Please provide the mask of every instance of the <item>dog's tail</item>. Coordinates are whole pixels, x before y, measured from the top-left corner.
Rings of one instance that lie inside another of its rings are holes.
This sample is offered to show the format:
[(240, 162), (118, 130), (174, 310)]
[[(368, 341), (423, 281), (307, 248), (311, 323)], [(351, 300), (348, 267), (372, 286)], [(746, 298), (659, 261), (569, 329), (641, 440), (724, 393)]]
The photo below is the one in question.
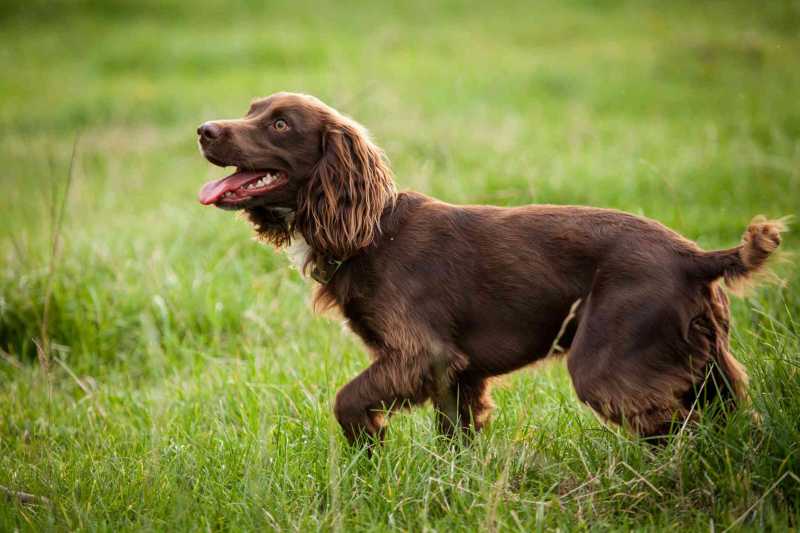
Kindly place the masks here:
[(781, 233), (788, 229), (788, 218), (769, 220), (759, 215), (752, 220), (745, 231), (740, 245), (730, 249), (707, 252), (703, 252), (696, 257), (695, 272), (702, 281), (710, 281), (723, 277), (727, 286), (735, 290), (745, 288), (759, 279), (759, 274), (766, 273), (765, 265), (772, 254), (777, 250), (781, 243)]

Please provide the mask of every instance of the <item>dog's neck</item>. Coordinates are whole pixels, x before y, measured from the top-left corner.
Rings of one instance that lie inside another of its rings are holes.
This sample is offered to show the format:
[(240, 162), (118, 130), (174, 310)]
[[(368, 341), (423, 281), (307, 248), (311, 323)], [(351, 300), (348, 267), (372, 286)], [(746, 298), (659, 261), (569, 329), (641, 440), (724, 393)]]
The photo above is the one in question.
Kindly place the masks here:
[(313, 279), (321, 284), (325, 284), (329, 282), (344, 262), (329, 258), (319, 253), (315, 254), (313, 249), (307, 242), (301, 233), (296, 231), (292, 233), (290, 243), (283, 248), (294, 268), (299, 271), (302, 276), (308, 275)]
[(344, 263), (331, 257), (323, 251), (317, 250), (311, 247), (299, 231), (294, 230), (294, 223), (295, 211), (288, 208), (259, 208), (247, 210), (247, 214), (260, 241), (268, 243), (284, 251), (287, 255), (292, 265), (304, 277), (309, 276), (320, 284), (327, 284)]
[(283, 249), (289, 259), (292, 266), (302, 274), (304, 274), (304, 269), (311, 257), (313, 251), (311, 247), (300, 233), (296, 231), (291, 236), (290, 243), (286, 246)]

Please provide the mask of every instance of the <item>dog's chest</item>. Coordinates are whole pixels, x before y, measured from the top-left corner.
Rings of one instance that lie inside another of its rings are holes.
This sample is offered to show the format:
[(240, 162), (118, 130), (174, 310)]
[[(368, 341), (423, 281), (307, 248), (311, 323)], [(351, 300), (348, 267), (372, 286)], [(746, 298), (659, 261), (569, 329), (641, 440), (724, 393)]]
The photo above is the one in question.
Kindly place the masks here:
[(304, 238), (301, 233), (295, 231), (292, 235), (290, 244), (286, 246), (284, 250), (288, 257), (293, 267), (299, 271), (301, 275), (305, 276), (304, 268), (311, 254), (311, 248)]

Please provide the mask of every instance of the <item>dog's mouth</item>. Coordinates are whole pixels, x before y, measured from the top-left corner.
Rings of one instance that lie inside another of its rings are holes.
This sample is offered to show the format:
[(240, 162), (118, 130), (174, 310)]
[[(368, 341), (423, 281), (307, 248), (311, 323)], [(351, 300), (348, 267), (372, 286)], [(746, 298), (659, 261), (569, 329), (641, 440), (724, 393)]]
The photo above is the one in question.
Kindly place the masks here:
[(288, 183), (288, 177), (285, 172), (276, 170), (244, 170), (238, 167), (236, 172), (224, 178), (206, 183), (200, 191), (198, 197), (200, 202), (204, 205), (213, 205), (232, 208), (244, 206), (251, 203), (252, 199), (260, 197), (280, 188)]

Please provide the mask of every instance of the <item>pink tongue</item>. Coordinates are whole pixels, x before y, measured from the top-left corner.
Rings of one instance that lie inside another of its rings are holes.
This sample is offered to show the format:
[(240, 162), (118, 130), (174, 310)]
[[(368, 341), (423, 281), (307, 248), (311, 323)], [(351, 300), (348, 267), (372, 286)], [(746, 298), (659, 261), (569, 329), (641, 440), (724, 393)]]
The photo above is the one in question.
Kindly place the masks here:
[(200, 191), (198, 197), (201, 204), (206, 205), (215, 203), (221, 198), (224, 193), (234, 191), (243, 185), (253, 180), (257, 179), (266, 175), (265, 171), (238, 171), (222, 179), (206, 183)]

